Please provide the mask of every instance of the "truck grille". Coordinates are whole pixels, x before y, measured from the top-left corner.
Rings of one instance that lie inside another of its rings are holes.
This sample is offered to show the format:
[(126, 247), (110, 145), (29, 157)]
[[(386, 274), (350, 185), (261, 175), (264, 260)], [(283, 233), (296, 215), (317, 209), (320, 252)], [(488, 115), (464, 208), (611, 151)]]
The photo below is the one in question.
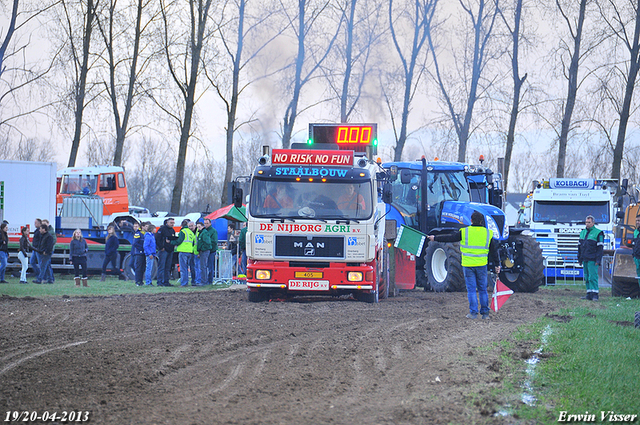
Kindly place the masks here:
[(322, 258), (341, 259), (345, 258), (345, 245), (343, 236), (328, 236), (316, 237), (300, 235), (301, 236), (285, 235), (275, 235), (275, 257), (297, 257), (307, 259)]

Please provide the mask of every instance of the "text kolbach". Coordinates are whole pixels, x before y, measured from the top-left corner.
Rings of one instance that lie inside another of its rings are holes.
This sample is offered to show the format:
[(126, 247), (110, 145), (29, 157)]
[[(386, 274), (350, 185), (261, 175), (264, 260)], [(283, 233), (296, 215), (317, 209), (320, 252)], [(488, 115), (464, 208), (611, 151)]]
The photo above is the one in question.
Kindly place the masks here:
[(306, 150), (302, 151), (298, 150), (274, 149), (272, 157), (272, 164), (295, 164), (318, 165), (339, 165), (348, 166), (353, 164), (353, 151), (316, 151)]

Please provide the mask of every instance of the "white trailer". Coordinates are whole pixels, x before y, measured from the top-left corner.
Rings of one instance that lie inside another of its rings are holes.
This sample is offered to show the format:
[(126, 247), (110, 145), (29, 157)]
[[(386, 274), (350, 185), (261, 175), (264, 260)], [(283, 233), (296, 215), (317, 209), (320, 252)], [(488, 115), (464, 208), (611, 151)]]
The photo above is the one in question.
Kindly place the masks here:
[(0, 184), (2, 188), (3, 201), (0, 205), (0, 220), (8, 220), (8, 235), (11, 241), (19, 240), (21, 227), (29, 225), (32, 232), (33, 223), (35, 218), (48, 219), (51, 223), (55, 223), (56, 189), (56, 178), (57, 164), (53, 162), (34, 162), (1, 160), (0, 165)]

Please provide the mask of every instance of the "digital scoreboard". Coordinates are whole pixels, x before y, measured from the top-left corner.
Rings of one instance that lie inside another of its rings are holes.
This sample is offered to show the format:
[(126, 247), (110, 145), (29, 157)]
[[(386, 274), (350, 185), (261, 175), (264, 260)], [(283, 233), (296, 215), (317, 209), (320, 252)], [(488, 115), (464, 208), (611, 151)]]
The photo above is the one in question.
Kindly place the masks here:
[(308, 145), (323, 144), (338, 145), (338, 149), (358, 151), (366, 151), (367, 147), (371, 147), (372, 153), (375, 153), (378, 144), (377, 135), (377, 124), (339, 124), (309, 123), (309, 138), (307, 142)]

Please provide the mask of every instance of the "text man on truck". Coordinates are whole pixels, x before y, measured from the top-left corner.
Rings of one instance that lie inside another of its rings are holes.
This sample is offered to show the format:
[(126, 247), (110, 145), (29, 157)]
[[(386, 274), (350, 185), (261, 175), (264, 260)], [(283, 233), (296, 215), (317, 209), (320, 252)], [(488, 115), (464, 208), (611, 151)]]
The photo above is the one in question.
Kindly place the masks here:
[(247, 211), (248, 227), (246, 238), (248, 299), (255, 302), (274, 296), (283, 297), (305, 294), (338, 296), (351, 294), (357, 299), (373, 303), (388, 295), (388, 261), (384, 237), (385, 223), (384, 218), (385, 206), (381, 199), (384, 171), (370, 159), (377, 145), (375, 124), (310, 124), (310, 136), (307, 144), (294, 144), (291, 149), (278, 149), (259, 159), (259, 165), (252, 174), (250, 198)]

